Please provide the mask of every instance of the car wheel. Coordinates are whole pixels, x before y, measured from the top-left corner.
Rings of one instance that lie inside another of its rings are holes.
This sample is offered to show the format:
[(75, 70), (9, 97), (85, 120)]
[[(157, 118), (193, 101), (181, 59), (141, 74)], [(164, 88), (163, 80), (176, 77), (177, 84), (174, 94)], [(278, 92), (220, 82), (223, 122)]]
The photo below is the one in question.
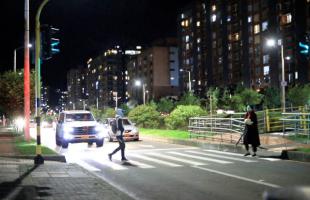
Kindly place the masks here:
[(68, 142), (67, 142), (63, 140), (62, 140), (61, 144), (62, 142), (61, 146), (62, 144), (62, 148), (68, 148)]
[(103, 146), (104, 140), (103, 139), (101, 140), (97, 140), (96, 143), (97, 148), (98, 147), (102, 147)]
[(135, 138), (137, 139), (134, 139), (134, 141), (139, 141), (139, 138)]

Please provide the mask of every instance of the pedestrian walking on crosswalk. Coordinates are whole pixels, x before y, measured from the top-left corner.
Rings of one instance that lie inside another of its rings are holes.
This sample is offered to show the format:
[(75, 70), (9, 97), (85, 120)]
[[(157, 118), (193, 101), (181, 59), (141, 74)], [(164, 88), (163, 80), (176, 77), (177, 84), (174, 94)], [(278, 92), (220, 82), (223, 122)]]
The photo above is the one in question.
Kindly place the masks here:
[(126, 157), (125, 156), (125, 142), (123, 137), (124, 127), (122, 121), (122, 117), (121, 119), (120, 115), (116, 115), (115, 119), (116, 123), (116, 138), (119, 143), (119, 145), (112, 153), (108, 154), (109, 159), (112, 161), (112, 156), (117, 152), (120, 150), (121, 150), (121, 160), (124, 161), (128, 161)]
[(251, 144), (253, 152), (252, 156), (256, 156), (257, 147), (260, 146), (260, 140), (259, 138), (257, 117), (254, 111), (252, 106), (248, 105), (247, 108), (247, 113), (246, 113), (244, 118), (245, 120), (245, 127), (243, 139), (243, 142), (245, 146), (246, 151), (248, 151), (243, 155), (246, 156), (250, 155), (249, 148), (249, 144)]

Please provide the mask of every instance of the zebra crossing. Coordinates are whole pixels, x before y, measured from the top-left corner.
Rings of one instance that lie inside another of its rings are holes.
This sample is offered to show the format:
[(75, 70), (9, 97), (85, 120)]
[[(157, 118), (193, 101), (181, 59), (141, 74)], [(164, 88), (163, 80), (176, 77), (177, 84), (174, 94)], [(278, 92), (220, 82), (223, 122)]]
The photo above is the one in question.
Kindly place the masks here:
[(159, 152), (152, 151), (142, 152), (137, 152), (128, 154), (129, 161), (125, 164), (121, 162), (116, 158), (111, 162), (108, 158), (108, 156), (102, 156), (102, 154), (98, 152), (92, 155), (92, 158), (87, 157), (83, 158), (84, 157), (76, 158), (68, 162), (74, 162), (86, 169), (90, 171), (101, 171), (104, 169), (108, 169), (117, 171), (128, 170), (135, 168), (148, 169), (152, 169), (162, 167), (183, 167), (206, 166), (212, 164), (228, 165), (240, 162), (243, 163), (252, 163), (259, 162), (263, 160), (272, 161), (276, 161), (281, 159), (270, 159), (255, 157), (256, 158), (248, 157), (244, 157), (243, 154), (213, 150), (205, 150), (199, 149), (191, 150), (185, 149), (181, 151), (171, 151), (167, 150)]

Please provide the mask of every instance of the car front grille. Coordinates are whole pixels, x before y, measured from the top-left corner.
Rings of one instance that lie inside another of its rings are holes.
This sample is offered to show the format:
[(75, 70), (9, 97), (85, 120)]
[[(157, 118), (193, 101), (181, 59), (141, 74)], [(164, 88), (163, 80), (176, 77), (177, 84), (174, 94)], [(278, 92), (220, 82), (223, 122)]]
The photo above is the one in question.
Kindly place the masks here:
[(94, 135), (96, 134), (95, 127), (93, 126), (89, 126), (87, 127), (74, 127), (74, 130), (73, 134), (76, 135)]

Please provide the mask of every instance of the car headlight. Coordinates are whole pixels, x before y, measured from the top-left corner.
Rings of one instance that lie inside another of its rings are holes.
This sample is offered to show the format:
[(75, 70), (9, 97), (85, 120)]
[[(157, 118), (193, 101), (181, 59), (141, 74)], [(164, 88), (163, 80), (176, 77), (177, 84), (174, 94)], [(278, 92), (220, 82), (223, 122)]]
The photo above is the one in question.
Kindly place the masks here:
[(103, 125), (98, 125), (95, 127), (95, 131), (97, 132), (97, 137), (100, 138), (104, 138), (106, 135), (106, 130)]
[(65, 132), (64, 135), (64, 139), (67, 140), (73, 139), (73, 137), (69, 132)]
[(73, 127), (69, 126), (64, 126), (64, 133), (72, 133), (74, 131)]

